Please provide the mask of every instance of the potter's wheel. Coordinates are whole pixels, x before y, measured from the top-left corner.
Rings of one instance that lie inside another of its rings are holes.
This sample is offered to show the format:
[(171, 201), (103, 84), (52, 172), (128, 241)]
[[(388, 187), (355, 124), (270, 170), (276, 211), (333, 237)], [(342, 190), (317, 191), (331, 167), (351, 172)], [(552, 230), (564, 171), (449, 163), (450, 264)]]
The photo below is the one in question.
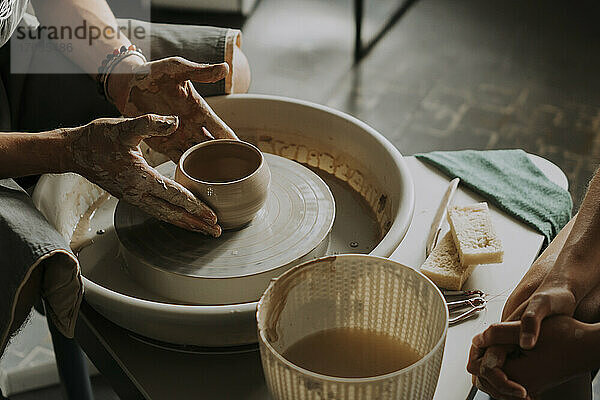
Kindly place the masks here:
[[(325, 254), (329, 241), (329, 234), (335, 217), (335, 205), (333, 196), (328, 186), (312, 171), (293, 161), (270, 154), (264, 154), (272, 174), (270, 192), (265, 205), (250, 224), (240, 230), (224, 231), (220, 238), (214, 238), (184, 230), (156, 220), (135, 207), (120, 201), (115, 211), (114, 224), (130, 274), (145, 287), (164, 297), (191, 304), (232, 304), (258, 300), (270, 279), (279, 275), (287, 269), (299, 263)], [(173, 177), (176, 167), (174, 163), (168, 162), (157, 168), (164, 176)]]
[[(212, 109), (244, 140), (257, 144), (263, 153), (277, 154), (312, 168), (328, 185), (335, 197), (336, 213), (327, 254), (360, 253), (390, 257), (411, 225), (414, 206), (414, 189), (409, 169), (398, 150), (377, 131), (351, 116), (323, 106), (304, 101), (272, 96), (243, 94), (206, 98)], [(131, 277), (122, 255), (122, 249), (114, 228), (114, 215), (117, 199), (111, 198), (96, 208), (90, 218), (88, 230), (93, 243), (78, 252), (85, 289), (85, 301), (110, 321), (137, 334), (163, 342), (199, 346), (238, 346), (256, 342), (256, 301), (227, 305), (191, 305), (165, 298), (146, 289)], [(68, 242), (81, 217), (102, 195), (102, 190), (75, 174), (46, 174), (39, 180), (33, 195), (33, 202)]]

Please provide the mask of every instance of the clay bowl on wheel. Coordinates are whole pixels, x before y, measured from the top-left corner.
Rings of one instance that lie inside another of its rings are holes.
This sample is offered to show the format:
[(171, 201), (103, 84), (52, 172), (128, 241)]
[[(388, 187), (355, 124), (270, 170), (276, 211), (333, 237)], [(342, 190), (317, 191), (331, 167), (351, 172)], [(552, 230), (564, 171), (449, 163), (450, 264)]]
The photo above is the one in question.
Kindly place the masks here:
[[(298, 263), (327, 254), (330, 234), (335, 218), (335, 203), (333, 195), (325, 182), (311, 170), (293, 161), (271, 154), (264, 154), (264, 161), (272, 172), (270, 186), (265, 203), (253, 219), (239, 229), (226, 230), (217, 238), (185, 230), (157, 220), (137, 208), (125, 202), (119, 202), (114, 213), (114, 227), (129, 276), (144, 288), (175, 303), (202, 305), (220, 305), (245, 303), (254, 301), (260, 297), (272, 279)], [(176, 165), (170, 161), (157, 167), (157, 171), (168, 178), (175, 174)], [(81, 262), (89, 264), (90, 247), (80, 253)], [(93, 247), (98, 247), (101, 243), (97, 240)], [(104, 211), (99, 209), (97, 218)]]
[[(390, 256), (404, 238), (413, 217), (414, 201), (414, 190), (412, 178), (400, 152), (376, 130), (348, 114), (309, 102), (275, 96), (253, 95), (233, 95), (206, 99), (214, 110), (243, 140), (254, 144), (263, 152), (276, 154), (332, 177), (355, 198), (359, 198), (379, 231), (373, 246), (363, 252), (385, 257)], [(105, 253), (88, 255), (94, 260), (83, 260), (85, 248), (80, 256), (82, 272), (84, 277), (86, 301), (105, 317), (118, 325), (147, 337), (171, 343), (211, 346), (231, 346), (257, 342), (255, 317), (257, 301), (224, 305), (188, 305), (149, 296), (133, 283), (122, 266), (106, 260), (108, 256), (118, 251), (118, 240), (111, 229), (116, 201), (107, 203), (106, 233), (96, 239), (107, 240), (112, 233), (113, 238)], [(43, 175), (37, 186), (34, 195), (35, 204), (66, 239), (70, 238), (80, 217), (102, 193), (96, 186), (73, 174)], [(347, 234), (355, 231), (352, 226), (353, 219), (361, 210), (349, 214), (345, 201), (333, 191), (338, 211), (332, 232), (331, 242), (342, 241), (349, 242)], [(342, 252), (357, 252), (354, 247)], [(94, 224), (91, 229), (94, 233), (98, 229)]]
[(232, 139), (218, 139), (204, 142), (193, 146), (184, 153), (179, 160), (174, 179), (208, 204), (217, 215), (219, 225), (224, 229), (234, 229), (242, 227), (250, 222), (265, 203), (268, 193), (271, 176), (269, 168), (260, 150), (252, 144)]

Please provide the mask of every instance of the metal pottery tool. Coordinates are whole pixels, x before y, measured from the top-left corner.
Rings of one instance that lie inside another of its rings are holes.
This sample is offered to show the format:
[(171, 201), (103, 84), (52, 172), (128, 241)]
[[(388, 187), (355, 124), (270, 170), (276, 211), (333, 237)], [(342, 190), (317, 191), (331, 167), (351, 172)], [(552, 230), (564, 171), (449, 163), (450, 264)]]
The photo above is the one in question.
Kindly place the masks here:
[[(469, 318), (486, 307), (485, 294), (479, 290), (457, 291), (447, 291), (441, 290), (444, 295), (449, 312), (454, 316), (449, 319), (449, 324), (453, 325)], [(438, 241), (442, 229), (447, 208), (451, 203), (460, 182), (460, 178), (454, 178), (449, 184), (447, 189), (436, 212), (426, 244), (426, 258), (435, 247)]]
[(431, 227), (427, 240), (426, 245), (426, 257), (429, 255), (437, 243), (444, 221), (444, 217), (446, 213), (446, 209), (451, 202), (458, 186), (460, 179), (455, 177), (450, 183), (439, 206), (433, 221)]
[(478, 312), (484, 310), (486, 307), (487, 301), (485, 298), (485, 293), (479, 290), (468, 290), (466, 291), (442, 291), (451, 317), (449, 319), (449, 324), (452, 325), (459, 323), (473, 316)]

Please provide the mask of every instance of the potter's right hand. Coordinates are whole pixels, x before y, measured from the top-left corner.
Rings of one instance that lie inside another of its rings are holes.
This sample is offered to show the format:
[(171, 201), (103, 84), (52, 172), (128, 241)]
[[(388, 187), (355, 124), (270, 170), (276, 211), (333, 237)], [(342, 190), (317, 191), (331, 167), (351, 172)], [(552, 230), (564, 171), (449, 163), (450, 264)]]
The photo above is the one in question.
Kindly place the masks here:
[(178, 118), (174, 116), (162, 116), (148, 114), (135, 118), (104, 118), (95, 120), (84, 126), (64, 130), (67, 142), (69, 169), (87, 178), (118, 198), (137, 206), (147, 213), (159, 219), (189, 230), (201, 232), (217, 237), (222, 233), (215, 213), (185, 188), (176, 182), (161, 175), (147, 164), (139, 147), (142, 139), (157, 136), (168, 136), (178, 128)]

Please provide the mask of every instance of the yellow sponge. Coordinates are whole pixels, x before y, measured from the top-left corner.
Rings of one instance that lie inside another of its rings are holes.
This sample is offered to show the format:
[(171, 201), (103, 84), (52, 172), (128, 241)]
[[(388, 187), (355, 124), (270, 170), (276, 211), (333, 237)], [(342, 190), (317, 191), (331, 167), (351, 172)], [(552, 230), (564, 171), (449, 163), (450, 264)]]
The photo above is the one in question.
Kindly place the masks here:
[(462, 266), (471, 265), (498, 263), (503, 262), (503, 250), (501, 241), (494, 230), (491, 219), (487, 203), (484, 202), (467, 206), (454, 206), (448, 207), (447, 215), (455, 245), (458, 251), (460, 262)]
[(438, 287), (451, 290), (460, 290), (462, 286), (474, 270), (474, 266), (464, 266), (460, 264), (458, 252), (452, 236), (449, 231), (438, 243), (424, 262), (420, 269), (423, 274), (431, 279)]

